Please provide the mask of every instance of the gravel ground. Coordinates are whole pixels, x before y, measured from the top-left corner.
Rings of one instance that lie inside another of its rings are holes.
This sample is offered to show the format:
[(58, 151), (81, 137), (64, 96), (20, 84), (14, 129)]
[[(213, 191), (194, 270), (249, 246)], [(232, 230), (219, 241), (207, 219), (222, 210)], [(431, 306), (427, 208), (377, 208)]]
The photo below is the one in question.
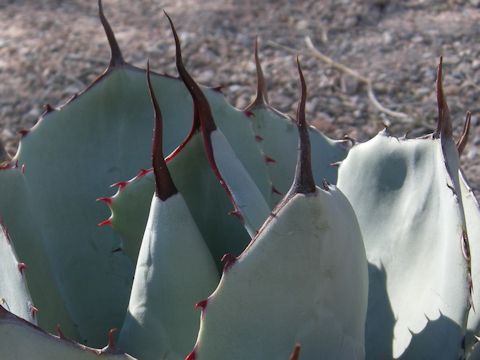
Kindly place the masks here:
[[(253, 61), (253, 45), (256, 35), (259, 40), (261, 58), (268, 83), (270, 102), (281, 111), (293, 113), (297, 103), (299, 89), (293, 52), (277, 45), (283, 45), (300, 53), (309, 89), (307, 118), (329, 135), (337, 138), (347, 134), (359, 140), (366, 140), (375, 135), (385, 122), (389, 124), (392, 134), (400, 136), (409, 130), (412, 137), (431, 131), (435, 126), (436, 113), (435, 86), (436, 67), (440, 55), (444, 57), (444, 85), (456, 133), (460, 132), (467, 109), (472, 112), (472, 128), (470, 142), (463, 156), (464, 166), (474, 188), (480, 190), (480, 158), (478, 154), (480, 142), (480, 104), (477, 100), (480, 94), (480, 0), (461, 1), (325, 0), (288, 1), (284, 0), (202, 0), (178, 0), (172, 3), (156, 0), (104, 0), (104, 7), (127, 61), (143, 68), (148, 57), (154, 70), (175, 74), (173, 41), (162, 9), (172, 16), (181, 37), (186, 64), (198, 81), (206, 85), (223, 85), (228, 97), (236, 107), (244, 108), (255, 94), (255, 69)], [(47, 103), (58, 105), (88, 85), (108, 65), (109, 49), (97, 15), (97, 0), (0, 0), (0, 139), (12, 155), (18, 144), (18, 131), (33, 125)], [(323, 54), (371, 79), (377, 97), (385, 107), (408, 114), (411, 121), (407, 122), (381, 113), (368, 100), (365, 84), (318, 60), (308, 51), (304, 39), (308, 35)]]

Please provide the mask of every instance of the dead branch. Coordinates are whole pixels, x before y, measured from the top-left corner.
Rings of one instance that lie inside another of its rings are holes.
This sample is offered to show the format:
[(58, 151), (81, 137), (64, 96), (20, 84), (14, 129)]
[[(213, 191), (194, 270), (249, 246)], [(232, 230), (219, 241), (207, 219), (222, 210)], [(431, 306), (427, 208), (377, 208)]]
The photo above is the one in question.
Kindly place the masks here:
[[(353, 77), (366, 86), (368, 98), (374, 107), (381, 112), (393, 117), (401, 119), (407, 122), (412, 122), (412, 118), (405, 113), (392, 110), (382, 105), (378, 100), (374, 92), (374, 87), (371, 79), (360, 74), (356, 71), (336, 61), (320, 52), (314, 45), (310, 37), (306, 35), (305, 42), (310, 52), (314, 57), (340, 71)], [(294, 49), (269, 40), (269, 44), (274, 47), (279, 48), (292, 53), (305, 55), (305, 51), (298, 51)]]

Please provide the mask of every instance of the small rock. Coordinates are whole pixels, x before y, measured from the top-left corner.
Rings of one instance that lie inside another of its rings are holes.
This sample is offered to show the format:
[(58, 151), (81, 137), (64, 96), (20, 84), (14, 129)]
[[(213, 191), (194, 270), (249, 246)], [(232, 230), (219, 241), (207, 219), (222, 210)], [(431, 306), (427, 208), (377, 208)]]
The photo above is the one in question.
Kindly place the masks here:
[(416, 35), (410, 40), (414, 43), (419, 43), (423, 42), (423, 38), (422, 36), (417, 34), (418, 35)]
[(478, 151), (476, 147), (470, 147), (472, 148), (468, 151), (467, 156), (468, 159), (471, 160), (475, 159), (478, 153)]
[(474, 138), (473, 143), (475, 145), (480, 145), (480, 136), (478, 135), (477, 134)]
[(305, 107), (306, 112), (311, 113), (315, 110), (315, 106), (316, 104), (312, 101), (307, 101)]
[(211, 70), (205, 70), (197, 77), (197, 81), (201, 83), (207, 83), (211, 82), (214, 77), (215, 73)]
[(355, 94), (357, 91), (359, 87), (359, 81), (355, 78), (349, 75), (344, 74), (341, 78), (341, 87), (342, 91), (350, 95)]
[(28, 113), (27, 116), (35, 119), (39, 117), (41, 113), (39, 109), (36, 107), (32, 108)]
[(478, 116), (474, 115), (472, 115), (471, 120), (471, 125), (473, 126), (477, 126), (479, 124), (479, 120)]
[(428, 96), (432, 94), (432, 88), (422, 87), (415, 90), (415, 94), (417, 97), (421, 97)]
[(301, 19), (301, 20), (297, 22), (296, 27), (297, 30), (301, 31), (307, 29), (309, 25), (309, 22), (307, 20), (303, 19)]
[(385, 45), (389, 45), (392, 44), (393, 40), (393, 37), (391, 33), (387, 31), (385, 31), (382, 35), (383, 44)]
[(476, 70), (480, 69), (480, 60), (478, 59), (474, 59), (472, 63), (472, 70)]

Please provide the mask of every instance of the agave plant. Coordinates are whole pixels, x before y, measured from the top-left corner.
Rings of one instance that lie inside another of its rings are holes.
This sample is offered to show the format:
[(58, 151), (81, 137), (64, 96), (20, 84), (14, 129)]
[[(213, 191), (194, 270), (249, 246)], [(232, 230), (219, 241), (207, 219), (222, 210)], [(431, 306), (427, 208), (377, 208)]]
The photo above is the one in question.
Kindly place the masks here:
[[(334, 141), (308, 125), (305, 118), (306, 84), (297, 58), (301, 95), (295, 120), (269, 106), (257, 45), (254, 50), (257, 69), (257, 96), (244, 111), (233, 108), (218, 90), (199, 86), (184, 67), (180, 43), (171, 19), (179, 79), (137, 68), (125, 62), (99, 1), (100, 18), (111, 48), (110, 66), (84, 91), (59, 109), (49, 106), (36, 125), (22, 139), (17, 154), (0, 168), (0, 270), (0, 354), (2, 359), (93, 359), (100, 355), (107, 358), (170, 359), (299, 359), (475, 358), (479, 318), (475, 312), (478, 269), (475, 261), (480, 222), (478, 205), (460, 169), (458, 158), (468, 139), (469, 116), (461, 140), (455, 145), (442, 85), (441, 63), (437, 83), (439, 126), (433, 135), (420, 139), (397, 139), (383, 132), (370, 141), (347, 148), (345, 141)], [(107, 337), (109, 345), (99, 350)]]

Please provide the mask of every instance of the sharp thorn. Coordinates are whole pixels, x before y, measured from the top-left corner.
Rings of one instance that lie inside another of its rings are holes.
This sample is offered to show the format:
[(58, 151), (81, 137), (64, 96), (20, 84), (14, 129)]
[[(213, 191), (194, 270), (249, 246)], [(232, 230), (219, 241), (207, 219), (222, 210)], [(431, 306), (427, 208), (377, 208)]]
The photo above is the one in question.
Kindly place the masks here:
[(323, 179), (322, 184), (324, 190), (329, 191), (330, 189), (330, 185), (326, 179)]
[(462, 133), (459, 139), (456, 144), (459, 155), (461, 156), (468, 142), (471, 124), (471, 114), (469, 111), (466, 113), (466, 117)]
[(105, 203), (106, 204), (110, 207), (112, 206), (113, 200), (111, 197), (103, 197), (101, 198), (97, 198), (96, 201), (100, 201)]
[(118, 187), (120, 191), (121, 190), (122, 190), (128, 185), (128, 181), (120, 181), (122, 182), (118, 182), (111, 185), (110, 187)]
[(48, 103), (44, 105), (44, 114), (47, 114), (54, 111), (56, 110), (52, 107), (52, 105)]
[(185, 360), (196, 360), (196, 350), (193, 350), (191, 353), (186, 356)]
[(99, 227), (110, 225), (111, 227), (112, 223), (112, 219), (110, 218), (108, 219), (107, 219), (103, 221), (102, 221), (96, 225)]
[(216, 92), (220, 92), (219, 93), (223, 94), (224, 85), (219, 85), (217, 86), (211, 87), (211, 91), (212, 90)]
[(267, 164), (269, 163), (273, 163), (272, 164), (276, 163), (276, 160), (267, 155), (266, 156), (265, 154), (264, 159)]
[(115, 350), (116, 345), (115, 342), (115, 335), (117, 331), (117, 328), (113, 328), (109, 330), (108, 335), (108, 343), (107, 347), (108, 351), (112, 351)]
[(357, 140), (353, 138), (346, 134), (343, 137), (343, 139), (348, 141), (352, 144), (350, 145), (353, 146), (357, 143)]
[(272, 190), (272, 193), (282, 196), (284, 195), (283, 193), (279, 191), (276, 187), (272, 185), (271, 192)]
[(141, 169), (137, 175), (136, 176), (137, 179), (141, 178), (153, 171), (153, 169)]
[(436, 91), (437, 95), (438, 114), (437, 127), (434, 134), (434, 138), (447, 138), (452, 137), (452, 126), (450, 118), (449, 109), (445, 97), (443, 87), (443, 59), (441, 56), (440, 59), (437, 71)]
[(297, 343), (294, 348), (292, 354), (290, 355), (289, 360), (299, 360), (301, 345)]
[(29, 305), (30, 311), (30, 315), (31, 313), (32, 318), (35, 318), (37, 313), (38, 313), (38, 307), (37, 309), (34, 305), (30, 303)]
[(17, 265), (17, 267), (20, 273), (23, 275), (25, 270), (27, 269), (27, 265), (23, 262), (19, 262)]
[(162, 117), (159, 105), (155, 95), (151, 80), (149, 63), (147, 60), (147, 81), (150, 98), (154, 109), (154, 131), (152, 149), (152, 162), (154, 174), (155, 176), (156, 196), (162, 200), (165, 201), (173, 195), (179, 192), (178, 191), (172, 179), (163, 155), (163, 130)]
[(60, 324), (57, 324), (56, 327), (56, 332), (58, 337), (63, 340), (67, 340), (66, 336), (64, 334), (61, 329)]
[[(198, 121), (204, 134), (204, 138), (216, 129), (216, 127), (208, 101), (199, 86), (194, 80), (185, 68), (182, 57), (180, 41), (172, 20), (168, 14), (164, 11), (165, 14), (170, 24), (174, 36), (176, 52), (176, 61), (177, 69), (181, 78), (191, 95), (194, 103), (194, 120)], [(206, 145), (207, 149), (210, 145)]]
[(245, 116), (249, 117), (250, 118), (255, 116), (255, 115), (252, 111), (248, 110), (244, 110), (243, 112)]
[(254, 54), (256, 70), (257, 83), (256, 94), (254, 101), (245, 109), (248, 110), (257, 107), (268, 105), (269, 102), (265, 79), (259, 57), (258, 50), (258, 37), (256, 37), (255, 42), (254, 50)]
[(239, 220), (243, 221), (243, 217), (241, 213), (238, 209), (234, 209), (236, 210), (233, 210), (228, 213), (229, 215), (237, 217)]
[(305, 117), (305, 110), (307, 91), (306, 85), (298, 56), (297, 59), (297, 64), (301, 87), (301, 98), (297, 110), (297, 124), (299, 135), (299, 150), (296, 169), (295, 177), (290, 191), (293, 193), (297, 193), (308, 194), (316, 192), (316, 188), (311, 165), (311, 157), (310, 142), (307, 123)]
[(195, 309), (198, 309), (205, 310), (208, 304), (208, 299), (205, 299), (195, 304)]
[(99, 16), (106, 35), (107, 37), (111, 52), (111, 57), (110, 61), (109, 68), (112, 68), (117, 66), (121, 66), (125, 64), (120, 48), (116, 39), (113, 31), (107, 19), (104, 14), (102, 2), (101, 0), (98, 0)]
[(225, 273), (232, 267), (237, 260), (237, 258), (233, 255), (229, 253), (227, 253), (221, 258), (221, 262), (222, 262), (224, 266), (223, 271)]
[[(211, 137), (211, 133), (217, 129), (213, 117), (208, 101), (197, 83), (193, 79), (184, 67), (181, 52), (180, 40), (179, 39), (172, 20), (169, 15), (165, 11), (165, 14), (170, 24), (175, 41), (176, 57), (176, 63), (177, 69), (181, 78), (188, 90), (193, 100), (194, 106), (194, 128), (196, 121), (199, 125), (202, 133), (204, 146), (206, 153), (208, 162), (217, 178), (227, 194), (235, 209), (237, 209), (233, 195), (224, 180), (216, 163), (213, 148)], [(243, 217), (239, 219), (243, 222)]]

